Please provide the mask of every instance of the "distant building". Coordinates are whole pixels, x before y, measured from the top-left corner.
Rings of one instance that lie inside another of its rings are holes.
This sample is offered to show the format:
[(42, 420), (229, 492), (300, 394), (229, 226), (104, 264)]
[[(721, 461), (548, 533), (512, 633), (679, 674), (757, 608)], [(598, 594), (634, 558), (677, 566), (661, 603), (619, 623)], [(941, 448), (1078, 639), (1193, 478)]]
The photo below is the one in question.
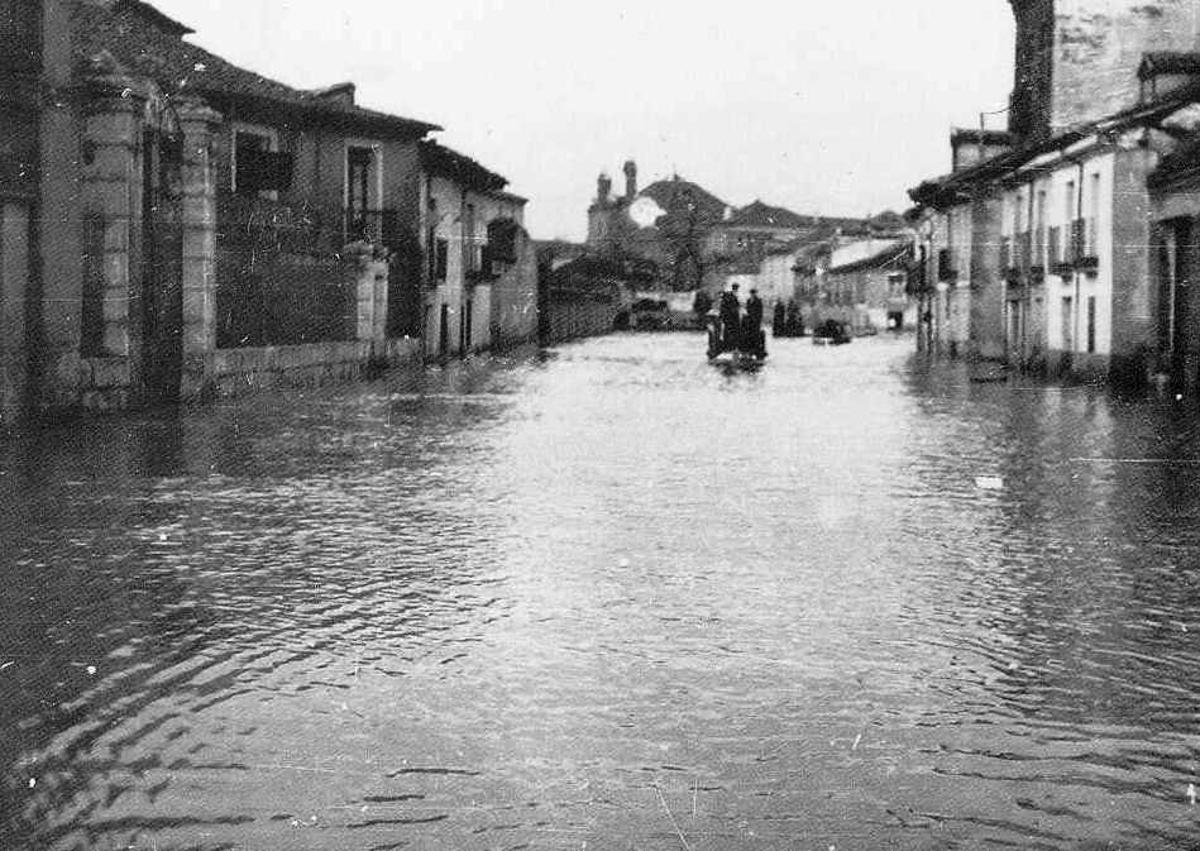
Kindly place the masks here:
[(419, 143), (422, 202), (422, 243), (426, 260), (423, 335), (426, 356), (442, 356), (465, 353), (535, 339), (537, 329), (537, 252), (524, 227), (525, 199), (506, 191), (507, 179), (464, 155), (428, 139)]
[(640, 256), (655, 262), (664, 288), (687, 292), (701, 288), (719, 292), (733, 277), (758, 275), (760, 262), (797, 242), (823, 239), (840, 232), (856, 232), (868, 226), (866, 220), (803, 215), (757, 200), (739, 210), (703, 187), (678, 175), (638, 188), (636, 163), (629, 161), (624, 164), (624, 193), (614, 196), (611, 177), (602, 173), (597, 180), (597, 193), (588, 210), (588, 249), (603, 254)]

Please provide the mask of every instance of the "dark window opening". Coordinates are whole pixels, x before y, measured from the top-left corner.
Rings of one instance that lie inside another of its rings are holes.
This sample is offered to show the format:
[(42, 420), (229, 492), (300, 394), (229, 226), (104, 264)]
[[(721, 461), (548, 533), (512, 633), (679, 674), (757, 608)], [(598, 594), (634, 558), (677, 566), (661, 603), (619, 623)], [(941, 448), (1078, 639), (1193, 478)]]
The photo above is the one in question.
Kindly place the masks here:
[(447, 280), (448, 268), (449, 242), (446, 238), (438, 238), (435, 240), (434, 273), (434, 280), (439, 281), (443, 281)]
[(1096, 300), (1095, 296), (1089, 296), (1087, 304), (1087, 352), (1094, 353), (1096, 349)]
[(41, 3), (36, 0), (0, 0), (0, 68), (10, 71), (33, 73), (40, 71), (41, 59)]
[(294, 169), (294, 157), (290, 153), (271, 151), (271, 138), (258, 134), (240, 131), (235, 134), (235, 165), (234, 186), (237, 193), (255, 193), (263, 191), (285, 191), (291, 187)]

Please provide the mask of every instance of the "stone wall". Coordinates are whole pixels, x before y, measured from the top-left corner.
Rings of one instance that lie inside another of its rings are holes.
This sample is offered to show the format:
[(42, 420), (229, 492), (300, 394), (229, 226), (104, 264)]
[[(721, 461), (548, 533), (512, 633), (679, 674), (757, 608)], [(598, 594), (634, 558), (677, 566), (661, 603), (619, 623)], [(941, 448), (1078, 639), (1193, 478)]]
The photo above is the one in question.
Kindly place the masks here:
[(536, 253), (530, 240), (523, 233), (519, 236), (518, 261), (504, 272), (492, 285), (492, 304), (490, 325), (492, 345), (498, 349), (531, 341), (536, 338), (538, 325), (537, 304), (537, 279), (538, 275)]
[(283, 388), (308, 387), (343, 381), (363, 379), (379, 363), (397, 365), (408, 362), (417, 363), (420, 359), (419, 341), (414, 340), (388, 340), (384, 342), (358, 340), (289, 346), (216, 350), (207, 360), (206, 380), (203, 397), (231, 397), (267, 388)]

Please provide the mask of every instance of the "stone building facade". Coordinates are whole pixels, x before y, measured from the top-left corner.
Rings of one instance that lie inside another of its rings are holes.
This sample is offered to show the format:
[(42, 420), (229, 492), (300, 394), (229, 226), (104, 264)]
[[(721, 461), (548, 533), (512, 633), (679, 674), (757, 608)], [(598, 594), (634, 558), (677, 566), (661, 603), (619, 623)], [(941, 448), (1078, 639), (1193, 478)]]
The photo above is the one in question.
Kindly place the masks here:
[[(5, 425), (31, 414), (137, 406), (236, 392), (265, 385), (307, 383), (357, 376), (374, 367), (420, 356), (426, 294), (425, 199), (419, 142), (437, 126), (360, 107), (350, 82), (315, 91), (299, 90), (234, 65), (186, 40), (191, 29), (141, 0), (9, 0), (0, 24), (0, 418)], [(482, 334), (504, 339), (534, 336), (535, 262), (530, 251), (508, 264), (522, 273), (490, 279), (485, 286), (521, 303), (506, 314), (494, 296), (483, 307)], [(510, 244), (525, 239), (519, 224), (524, 199), (493, 191), (481, 203), (485, 225), (503, 209), (517, 224)]]

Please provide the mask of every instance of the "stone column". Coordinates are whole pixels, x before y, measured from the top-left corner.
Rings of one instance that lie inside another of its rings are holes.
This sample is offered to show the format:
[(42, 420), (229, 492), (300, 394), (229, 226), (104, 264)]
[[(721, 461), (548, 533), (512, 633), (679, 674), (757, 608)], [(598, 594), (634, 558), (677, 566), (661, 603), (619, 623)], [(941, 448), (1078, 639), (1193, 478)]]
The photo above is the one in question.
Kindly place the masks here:
[(970, 305), (967, 347), (968, 358), (976, 362), (1002, 362), (1005, 356), (1004, 300), (1004, 283), (999, 267), (999, 249), (1001, 233), (1002, 203), (998, 193), (977, 198), (971, 206)]
[(183, 138), (182, 177), (182, 255), (183, 368), (181, 379), (181, 398), (191, 398), (209, 393), (214, 378), (211, 374), (216, 348), (216, 305), (217, 273), (216, 230), (217, 223), (216, 194), (216, 137), (223, 117), (199, 99), (180, 102), (177, 108)]
[(102, 328), (85, 334), (98, 336), (99, 350), (88, 351), (90, 355), (128, 356), (136, 346), (132, 345), (137, 330), (131, 316), (131, 297), (136, 286), (134, 247), (139, 241), (133, 229), (140, 218), (141, 176), (139, 156), (141, 129), (145, 98), (126, 87), (124, 96), (111, 93), (111, 88), (106, 86), (110, 93), (95, 96), (88, 101), (82, 152), (82, 202), (86, 226), (97, 231), (88, 241), (92, 250), (98, 251), (100, 256), (91, 258), (90, 268), (83, 270), (84, 275), (98, 275)]
[(388, 263), (363, 252), (358, 258), (357, 281), (357, 340), (370, 342), (370, 353), (372, 357), (384, 356), (386, 347), (386, 331), (388, 268)]

